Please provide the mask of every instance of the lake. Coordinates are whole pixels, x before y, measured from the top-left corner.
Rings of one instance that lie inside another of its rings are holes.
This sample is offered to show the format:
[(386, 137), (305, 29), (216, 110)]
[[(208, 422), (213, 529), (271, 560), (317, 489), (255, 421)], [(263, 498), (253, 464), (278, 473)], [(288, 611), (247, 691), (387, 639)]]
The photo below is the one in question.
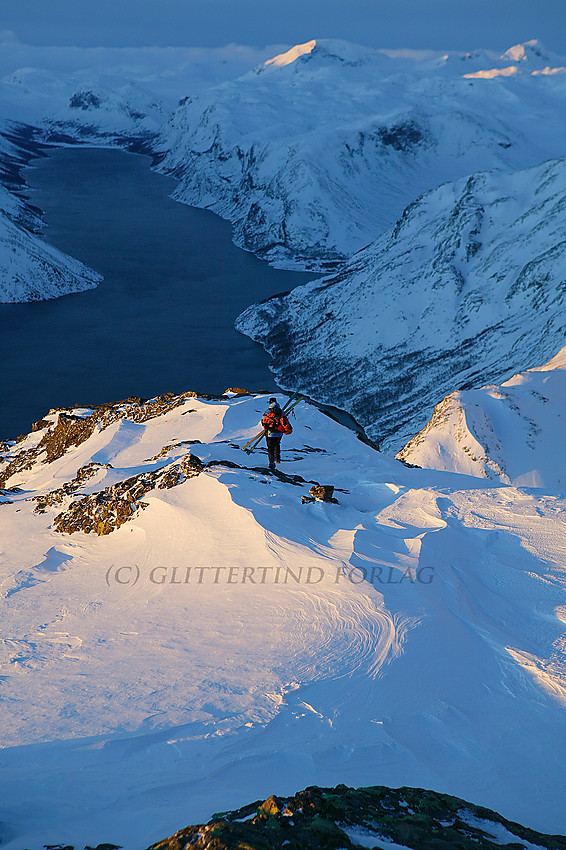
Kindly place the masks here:
[(97, 404), (134, 395), (144, 397), (189, 390), (217, 395), (232, 385), (254, 391), (277, 389), (263, 348), (233, 329), (234, 318), (248, 305), (311, 280), (312, 274), (277, 270), (231, 243), (231, 225), (212, 213), (171, 200), (176, 180), (150, 170), (150, 158), (113, 149), (66, 147), (49, 149), (45, 158), (37, 159), (24, 172), (31, 202), (45, 212), (44, 239), (104, 275), (104, 281), (95, 289), (46, 301), (17, 304), (0, 304), (2, 391), (0, 409), (0, 438), (11, 438), (30, 429), (30, 425), (53, 407)]

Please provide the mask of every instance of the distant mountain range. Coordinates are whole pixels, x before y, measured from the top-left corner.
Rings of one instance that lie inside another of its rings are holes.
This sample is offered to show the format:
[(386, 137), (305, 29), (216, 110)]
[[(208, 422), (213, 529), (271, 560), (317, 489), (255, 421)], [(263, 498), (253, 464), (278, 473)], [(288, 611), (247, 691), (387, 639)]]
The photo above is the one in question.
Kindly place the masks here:
[(520, 169), (566, 153), (566, 60), (547, 53), (537, 41), (513, 47), (499, 58), (483, 50), (470, 54), (438, 54), (422, 59), (400, 52), (384, 52), (332, 40), (313, 41), (298, 46), (236, 79), (184, 100), (161, 132), (155, 148), (164, 156), (160, 168), (175, 175), (181, 182), (175, 196), (193, 205), (209, 208), (233, 222), (235, 243), (281, 267), (324, 271), (335, 266), (394, 225), (407, 203), (441, 183), (488, 169)]
[[(536, 41), (514, 46), (500, 56), (488, 51), (444, 54), (375, 50), (333, 40), (314, 40), (271, 58), (239, 76), (246, 63), (260, 54), (244, 48), (221, 51), (171, 51), (168, 64), (163, 51), (106, 51), (103, 56), (87, 50), (75, 57), (76, 71), (67, 70), (73, 60), (66, 54), (57, 62), (49, 52), (11, 48), (15, 59), (30, 63), (39, 58), (46, 68), (25, 64), (0, 79), (0, 109), (7, 133), (17, 124), (35, 127), (41, 140), (120, 145), (157, 137), (152, 146), (162, 169), (179, 177), (178, 200), (211, 209), (233, 222), (236, 243), (281, 267), (331, 271), (394, 224), (408, 203), (441, 183), (487, 169), (517, 170), (563, 155), (566, 130), (566, 61), (549, 53)], [(39, 249), (32, 240), (25, 260), (25, 234), (15, 235), (8, 226), (0, 248), (0, 266), (4, 271), (3, 301), (52, 296), (92, 285), (94, 279), (74, 264), (60, 266), (60, 282), (33, 259)], [(59, 266), (60, 257), (46, 257), (46, 264)], [(184, 93), (176, 110), (174, 94)], [(5, 199), (1, 207), (13, 219)]]

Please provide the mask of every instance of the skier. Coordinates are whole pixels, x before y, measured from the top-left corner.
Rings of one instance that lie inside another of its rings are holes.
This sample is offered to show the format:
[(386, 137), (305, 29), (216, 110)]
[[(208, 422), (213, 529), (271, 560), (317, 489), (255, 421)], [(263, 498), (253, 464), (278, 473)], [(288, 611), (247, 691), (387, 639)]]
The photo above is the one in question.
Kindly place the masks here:
[(275, 397), (269, 398), (269, 406), (262, 418), (261, 424), (265, 430), (270, 470), (275, 470), (276, 463), (280, 462), (280, 445), (283, 434), (288, 434), (292, 433), (292, 428), (287, 418), (279, 406)]

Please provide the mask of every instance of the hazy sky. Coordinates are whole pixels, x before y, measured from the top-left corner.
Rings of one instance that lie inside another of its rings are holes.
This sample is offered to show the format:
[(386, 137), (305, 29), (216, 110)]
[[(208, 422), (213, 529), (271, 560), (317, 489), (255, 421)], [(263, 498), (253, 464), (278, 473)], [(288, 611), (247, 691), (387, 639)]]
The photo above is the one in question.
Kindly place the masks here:
[(13, 30), (22, 42), (37, 45), (122, 46), (219, 46), (233, 42), (255, 45), (299, 43), (314, 38), (335, 37), (379, 47), (411, 47), (469, 49), (484, 47), (497, 49), (537, 37), (552, 51), (566, 55), (566, 0), (0, 0), (0, 30)]

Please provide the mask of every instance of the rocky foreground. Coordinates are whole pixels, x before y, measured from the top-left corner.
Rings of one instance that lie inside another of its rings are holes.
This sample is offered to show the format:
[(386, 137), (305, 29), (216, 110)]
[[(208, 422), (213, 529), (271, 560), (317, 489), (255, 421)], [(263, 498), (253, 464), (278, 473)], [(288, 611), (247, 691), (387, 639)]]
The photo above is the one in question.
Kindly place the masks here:
[(566, 837), (542, 834), (505, 819), (492, 810), (477, 806), (453, 796), (415, 788), (392, 789), (384, 786), (375, 786), (357, 789), (339, 785), (334, 788), (309, 787), (289, 798), (273, 796), (230, 812), (216, 814), (206, 825), (189, 826), (170, 837), (152, 846), (151, 850), (183, 850), (188, 847), (203, 850), (261, 850), (286, 847), (290, 850), (317, 850), (324, 848), (412, 848), (416, 850), (498, 848), (505, 847), (514, 849), (540, 847), (558, 849), (566, 848)]

